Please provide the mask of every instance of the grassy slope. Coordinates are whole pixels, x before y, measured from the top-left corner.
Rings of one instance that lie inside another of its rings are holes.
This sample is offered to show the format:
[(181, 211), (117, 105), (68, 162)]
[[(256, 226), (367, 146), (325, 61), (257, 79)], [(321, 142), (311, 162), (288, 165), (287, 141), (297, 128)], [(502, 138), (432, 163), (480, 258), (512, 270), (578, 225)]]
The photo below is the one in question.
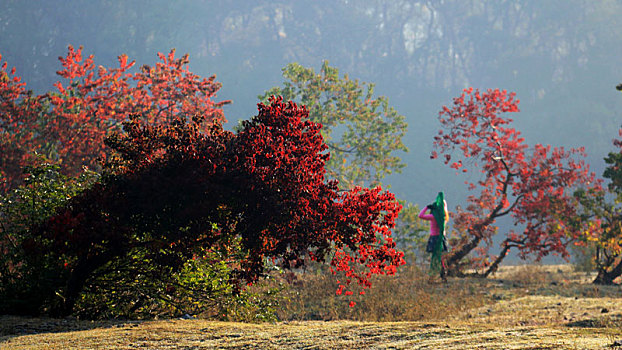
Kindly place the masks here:
[[(235, 349), (253, 348), (276, 349), (292, 348), (301, 349), (351, 349), (382, 348), (415, 349), (608, 349), (622, 348), (614, 345), (622, 343), (622, 291), (619, 286), (606, 288), (582, 284), (572, 284), (560, 276), (552, 281), (537, 277), (543, 271), (521, 270), (496, 276), (494, 280), (469, 282), (471, 291), (484, 292), (489, 297), (484, 304), (458, 311), (454, 308), (447, 314), (438, 313), (426, 320), (414, 322), (297, 321), (257, 324), (216, 322), (203, 320), (175, 320), (140, 322), (93, 322), (70, 320), (30, 319), (0, 316), (0, 349), (62, 349), (66, 348), (125, 349), (147, 348), (168, 349), (191, 349), (212, 348)], [(450, 280), (448, 284), (430, 288), (462, 289), (466, 286), (464, 280)], [(521, 280), (534, 279), (525, 284), (516, 283), (517, 278)]]

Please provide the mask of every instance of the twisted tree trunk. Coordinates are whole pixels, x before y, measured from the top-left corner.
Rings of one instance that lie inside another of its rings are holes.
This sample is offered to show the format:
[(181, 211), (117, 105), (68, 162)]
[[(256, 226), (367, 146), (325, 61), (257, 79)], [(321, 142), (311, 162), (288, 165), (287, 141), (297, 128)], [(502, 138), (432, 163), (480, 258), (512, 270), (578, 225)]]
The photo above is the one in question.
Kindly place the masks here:
[(446, 269), (446, 275), (449, 276), (460, 277), (464, 277), (464, 274), (461, 270), (461, 262), (472, 250), (476, 248), (481, 241), (482, 237), (475, 236), (469, 241), (463, 244), (452, 250), (444, 256), (444, 260)]
[(597, 277), (595, 279), (592, 283), (595, 284), (606, 285), (610, 285), (614, 284), (613, 280), (622, 275), (622, 259), (619, 259), (617, 263), (613, 268), (609, 269), (605, 266), (600, 268), (598, 271)]

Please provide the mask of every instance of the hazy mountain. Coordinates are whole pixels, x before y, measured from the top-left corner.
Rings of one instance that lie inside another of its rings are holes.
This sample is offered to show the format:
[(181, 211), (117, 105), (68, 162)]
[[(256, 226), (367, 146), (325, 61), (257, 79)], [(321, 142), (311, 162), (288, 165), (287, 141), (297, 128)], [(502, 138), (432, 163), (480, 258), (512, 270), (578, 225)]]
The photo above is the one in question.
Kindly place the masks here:
[(410, 124), (406, 142), (411, 151), (404, 157), (408, 166), (403, 173), (387, 180), (400, 197), (422, 205), (430, 201), (438, 190), (445, 190), (450, 201), (461, 201), (465, 196), (462, 178), (429, 157), (433, 137), (438, 128), (437, 112), (465, 87), (508, 89), (517, 92), (523, 111), (515, 116), (516, 125), (529, 142), (569, 146), (585, 146), (597, 173), (602, 173), (602, 159), (611, 148), (611, 141), (622, 121), (622, 98), (614, 87), (622, 81), (622, 36), (622, 1), (563, 0), (491, 1), (322, 0), (306, 1), (229, 0), (197, 1), (114, 1), (66, 0), (24, 1), (2, 0), (0, 4), (0, 53), (10, 66), (15, 66), (31, 88), (39, 92), (51, 89), (60, 65), (56, 58), (65, 54), (67, 45), (84, 46), (85, 53), (95, 54), (96, 64), (113, 65), (118, 54), (126, 53), (140, 64), (153, 64), (157, 51), (166, 52), (175, 47), (179, 54), (189, 53), (193, 72), (207, 76), (214, 74), (223, 85), (219, 98), (235, 101), (224, 110), (232, 127), (238, 119), (251, 117), (256, 111), (257, 95), (282, 82), (281, 67), (293, 61), (318, 69), (324, 59), (352, 77), (377, 84), (376, 94), (385, 95)]

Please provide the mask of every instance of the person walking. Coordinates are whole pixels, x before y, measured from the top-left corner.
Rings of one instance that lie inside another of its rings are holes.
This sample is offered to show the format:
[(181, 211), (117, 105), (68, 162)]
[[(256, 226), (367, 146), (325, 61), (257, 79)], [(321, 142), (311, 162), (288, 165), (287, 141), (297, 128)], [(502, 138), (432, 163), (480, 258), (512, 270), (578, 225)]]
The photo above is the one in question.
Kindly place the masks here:
[(430, 270), (429, 268), (430, 281), (434, 280), (436, 276), (440, 276), (442, 281), (446, 281), (445, 274), (445, 269), (442, 260), (442, 254), (448, 251), (445, 235), (445, 227), (449, 217), (447, 209), (447, 204), (444, 198), (444, 192), (439, 192), (434, 203), (427, 205), (419, 214), (419, 218), (430, 221), (430, 234), (426, 248), (426, 252), (431, 253)]

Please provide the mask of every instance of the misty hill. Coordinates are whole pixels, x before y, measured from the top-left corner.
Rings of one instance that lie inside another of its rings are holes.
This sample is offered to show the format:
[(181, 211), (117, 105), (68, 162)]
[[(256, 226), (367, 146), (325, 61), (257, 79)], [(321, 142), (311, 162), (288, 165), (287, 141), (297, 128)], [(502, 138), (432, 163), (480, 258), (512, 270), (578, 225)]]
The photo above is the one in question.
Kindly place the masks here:
[(517, 92), (522, 112), (515, 116), (516, 125), (529, 142), (568, 146), (586, 146), (590, 162), (599, 176), (604, 166), (603, 157), (612, 149), (611, 142), (621, 123), (622, 100), (614, 87), (621, 82), (622, 39), (617, 29), (622, 28), (622, 1), (563, 0), (487, 1), (328, 0), (314, 1), (257, 0), (167, 1), (116, 1), (62, 0), (29, 2), (5, 0), (0, 3), (0, 53), (36, 92), (50, 90), (60, 66), (56, 58), (65, 54), (67, 45), (84, 46), (84, 53), (95, 55), (96, 64), (113, 65), (118, 54), (125, 53), (140, 64), (153, 64), (157, 51), (166, 52), (175, 47), (180, 54), (189, 53), (193, 72), (206, 76), (213, 74), (224, 84), (218, 99), (233, 99), (233, 104), (224, 108), (230, 127), (256, 113), (257, 94), (282, 83), (281, 70), (287, 63), (295, 62), (318, 69), (323, 59), (352, 77), (376, 84), (376, 93), (388, 97), (392, 105), (407, 118), (410, 126), (406, 142), (411, 151), (403, 158), (408, 166), (402, 173), (386, 180), (400, 197), (419, 204), (426, 204), (442, 188), (450, 200), (459, 201), (466, 196), (462, 180), (440, 162), (429, 160), (433, 135), (438, 130), (437, 112), (465, 87), (508, 89)]

